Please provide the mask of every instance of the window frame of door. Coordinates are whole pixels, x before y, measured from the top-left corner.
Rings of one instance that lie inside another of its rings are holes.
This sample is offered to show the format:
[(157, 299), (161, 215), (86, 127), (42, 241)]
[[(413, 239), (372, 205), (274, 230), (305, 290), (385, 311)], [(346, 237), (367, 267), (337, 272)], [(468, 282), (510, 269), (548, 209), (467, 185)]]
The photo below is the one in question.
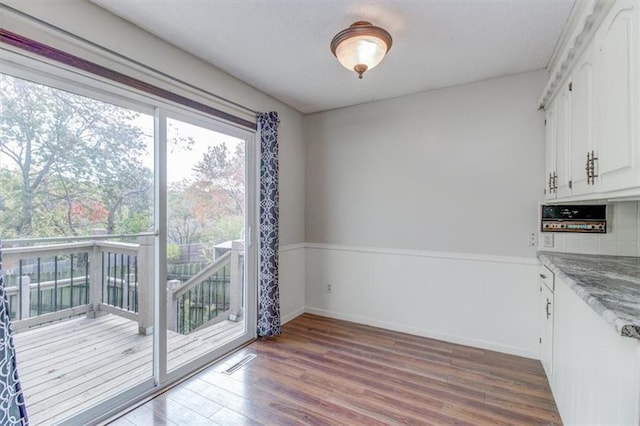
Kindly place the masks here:
[[(258, 243), (256, 238), (258, 227), (259, 149), (256, 131), (204, 113), (200, 111), (153, 96), (116, 82), (97, 78), (91, 74), (66, 67), (51, 61), (24, 55), (11, 50), (0, 48), (0, 72), (8, 75), (154, 116), (154, 215), (155, 239), (154, 321), (152, 373), (150, 378), (84, 411), (64, 420), (64, 422), (77, 423), (100, 422), (154, 395), (201, 370), (256, 338), (258, 287), (257, 282)], [(166, 276), (167, 198), (166, 188), (167, 168), (166, 118), (173, 118), (245, 140), (245, 230), (245, 289), (244, 293), (245, 319), (245, 331), (241, 343), (235, 340), (226, 343), (216, 350), (181, 366), (170, 372), (167, 371), (167, 327), (158, 326), (166, 323), (166, 285), (161, 285), (159, 277)]]

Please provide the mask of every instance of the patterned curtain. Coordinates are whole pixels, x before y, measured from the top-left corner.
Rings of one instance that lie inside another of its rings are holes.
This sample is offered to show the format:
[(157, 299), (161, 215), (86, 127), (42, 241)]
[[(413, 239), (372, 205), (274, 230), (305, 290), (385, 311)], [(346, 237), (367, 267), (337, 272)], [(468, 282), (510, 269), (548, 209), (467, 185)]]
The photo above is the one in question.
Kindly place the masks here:
[(278, 275), (279, 226), (278, 155), (278, 129), (279, 121), (277, 112), (257, 113), (258, 129), (260, 140), (260, 186), (259, 209), (259, 244), (258, 289), (258, 314), (257, 333), (260, 338), (281, 335), (281, 326)]
[(10, 323), (10, 315), (8, 301), (5, 291), (4, 283), (2, 273), (2, 248), (0, 243), (0, 425), (28, 425), (28, 421), (26, 408), (18, 376), (15, 354), (15, 350), (11, 334)]

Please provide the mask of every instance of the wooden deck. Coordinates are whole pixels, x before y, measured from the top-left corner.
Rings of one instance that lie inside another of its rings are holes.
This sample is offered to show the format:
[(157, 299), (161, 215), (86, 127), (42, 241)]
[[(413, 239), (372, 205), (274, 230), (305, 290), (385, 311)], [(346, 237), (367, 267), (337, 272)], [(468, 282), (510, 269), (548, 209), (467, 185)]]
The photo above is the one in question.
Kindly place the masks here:
[[(26, 401), (30, 423), (34, 425), (53, 424), (152, 377), (152, 337), (138, 335), (138, 323), (108, 313), (95, 319), (80, 317), (37, 328), (14, 335), (19, 373)], [(242, 332), (243, 323), (225, 321), (189, 335), (168, 331), (168, 363), (171, 370), (213, 349), (222, 341)]]

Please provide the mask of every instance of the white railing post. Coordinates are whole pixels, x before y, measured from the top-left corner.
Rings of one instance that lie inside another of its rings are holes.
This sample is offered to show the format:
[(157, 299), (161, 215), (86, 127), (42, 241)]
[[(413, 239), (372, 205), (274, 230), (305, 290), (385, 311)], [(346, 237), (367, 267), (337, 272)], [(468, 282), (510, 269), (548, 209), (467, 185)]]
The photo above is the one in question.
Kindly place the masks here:
[(137, 258), (138, 278), (138, 312), (139, 334), (144, 335), (149, 335), (153, 333), (154, 309), (154, 265), (155, 259), (154, 252), (155, 236), (144, 236), (138, 238), (138, 242), (139, 246)]
[(20, 319), (25, 319), (30, 317), (30, 303), (31, 299), (30, 294), (30, 277), (26, 275), (21, 277), (21, 286), (20, 309)]
[[(103, 281), (105, 278), (102, 272), (102, 265), (103, 261), (102, 256), (102, 252), (96, 241), (92, 241), (92, 249), (89, 255), (89, 301), (90, 307), (87, 316), (93, 318), (99, 315), (99, 309), (104, 297), (103, 294)], [(90, 231), (92, 235), (106, 235), (106, 229), (99, 229), (97, 228)]]
[(177, 313), (177, 302), (173, 296), (174, 293), (180, 286), (182, 284), (180, 280), (169, 280), (167, 283), (167, 326), (168, 330), (174, 331), (178, 331), (177, 322), (178, 322)]
[(244, 251), (244, 245), (242, 241), (232, 241), (232, 248), (230, 262), (230, 292), (229, 299), (230, 303), (229, 314), (229, 320), (234, 321), (239, 321), (242, 316), (242, 308), (243, 264), (240, 259)]
[(103, 264), (102, 253), (100, 247), (94, 243), (89, 255), (89, 301), (90, 307), (87, 316), (93, 318), (99, 315), (99, 309), (103, 299), (102, 288), (102, 283), (104, 278), (102, 272), (102, 262)]
[[(122, 309), (128, 310), (129, 308), (129, 288), (127, 288), (126, 281), (127, 278), (122, 275), (120, 276), (124, 277), (121, 281), (120, 285), (122, 293)], [(124, 268), (125, 265), (123, 261), (121, 268)], [(124, 260), (127, 257), (123, 257)]]

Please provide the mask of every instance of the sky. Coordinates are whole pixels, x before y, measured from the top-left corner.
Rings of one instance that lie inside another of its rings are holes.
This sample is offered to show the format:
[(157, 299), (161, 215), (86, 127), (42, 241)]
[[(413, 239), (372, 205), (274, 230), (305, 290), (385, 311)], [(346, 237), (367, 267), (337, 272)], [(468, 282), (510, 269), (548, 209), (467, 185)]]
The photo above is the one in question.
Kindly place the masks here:
[[(191, 137), (194, 141), (190, 147), (170, 145), (168, 149), (168, 159), (167, 178), (168, 184), (180, 182), (193, 177), (193, 166), (202, 159), (209, 146), (214, 146), (225, 142), (231, 154), (237, 145), (245, 143), (244, 140), (198, 126), (174, 119), (168, 118), (168, 135), (170, 140), (177, 133), (183, 138)], [(153, 116), (142, 114), (136, 121), (136, 125), (142, 128), (147, 138), (147, 156), (142, 160), (146, 166), (153, 170)]]

